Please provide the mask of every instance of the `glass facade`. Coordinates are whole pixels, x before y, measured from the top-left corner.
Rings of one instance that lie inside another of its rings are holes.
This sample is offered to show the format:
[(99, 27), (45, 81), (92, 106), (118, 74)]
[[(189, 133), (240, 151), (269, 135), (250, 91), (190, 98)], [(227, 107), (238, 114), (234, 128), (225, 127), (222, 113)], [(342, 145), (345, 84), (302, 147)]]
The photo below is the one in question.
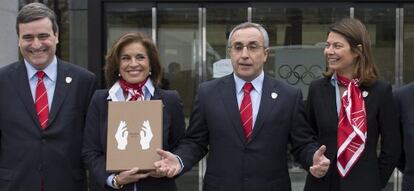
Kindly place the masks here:
[(414, 82), (414, 28), (414, 6), (408, 6), (404, 9), (403, 36), (403, 69), (402, 77), (403, 79), (403, 83), (406, 84), (413, 82)]
[[(201, 82), (222, 76), (232, 72), (231, 64), (227, 54), (227, 38), (232, 28), (241, 22), (250, 21), (262, 24), (270, 35), (270, 53), (265, 68), (265, 72), (276, 78), (302, 89), (306, 100), (308, 84), (314, 79), (319, 78), (325, 67), (323, 51), (327, 28), (331, 23), (346, 17), (356, 17), (365, 23), (370, 33), (375, 60), (379, 68), (382, 78), (397, 87), (414, 81), (414, 31), (414, 3), (366, 3), (323, 3), (317, 2), (273, 3), (243, 2), (225, 3), (209, 2), (169, 3), (173, 1), (133, 1), (89, 0), (87, 11), (98, 10), (92, 13), (102, 16), (96, 23), (86, 23), (86, 16), (76, 12), (85, 8), (74, 9), (72, 5), (79, 1), (57, 0), (44, 2), (57, 11), (61, 28), (59, 56), (67, 60), (74, 61), (85, 67), (98, 68), (92, 72), (101, 74), (106, 51), (121, 34), (128, 31), (141, 31), (154, 39), (159, 49), (164, 72), (162, 88), (178, 90), (183, 101), (187, 123), (191, 112), (195, 91)], [(177, 179), (179, 190), (189, 191), (200, 190), (206, 162), (203, 160), (189, 172)], [(303, 189), (306, 172), (290, 158), (290, 172), (293, 190), (298, 191)], [(400, 191), (399, 181), (401, 177), (396, 171), (384, 191)], [(85, 34), (86, 28), (82, 30), (79, 24), (89, 26), (90, 34), (96, 34), (98, 43), (85, 44), (86, 38), (96, 38), (91, 36), (79, 38), (79, 34)], [(84, 60), (77, 61), (80, 55), (89, 56), (89, 63)], [(30, 1), (19, 0), (20, 7)], [(99, 54), (90, 51), (94, 49), (100, 49)], [(90, 62), (96, 58), (96, 62)]]
[(113, 42), (116, 41), (119, 36), (125, 32), (130, 31), (138, 31), (150, 36), (152, 35), (152, 5), (145, 3), (105, 3), (105, 13), (104, 17), (106, 44), (106, 50), (111, 47)]
[[(161, 63), (164, 68), (163, 89), (174, 89), (179, 92), (184, 105), (184, 110), (187, 121), (191, 113), (192, 104), (197, 83), (197, 68), (201, 62), (199, 54), (200, 50), (200, 41), (198, 7), (196, 4), (160, 4), (157, 10), (157, 21), (156, 25), (157, 33), (157, 45), (159, 49)], [(187, 191), (198, 190), (199, 177), (198, 174), (198, 168), (197, 164), (192, 170), (176, 180), (179, 190)]]
[(396, 53), (395, 55), (396, 41), (396, 6), (384, 5), (378, 4), (376, 5), (368, 4), (355, 5), (355, 18), (359, 19), (366, 25), (371, 37), (372, 48), (375, 60), (375, 64), (376, 63), (380, 71), (379, 71), (382, 78), (392, 84), (395, 84), (395, 61)]
[(232, 28), (241, 23), (247, 21), (247, 5), (243, 4), (238, 4), (236, 3), (231, 5), (224, 5), (210, 4), (206, 5), (206, 8), (203, 8), (203, 17), (205, 21), (205, 27), (206, 41), (205, 46), (206, 58), (205, 63), (206, 65), (203, 79), (208, 80), (215, 78), (217, 78), (232, 72), (231, 65), (230, 61), (227, 55), (227, 40)]
[(185, 115), (189, 118), (191, 111), (191, 107), (198, 79), (197, 70), (196, 70), (201, 62), (200, 53), (200, 41), (198, 7), (196, 4), (165, 4), (158, 7), (157, 12), (157, 45), (159, 49), (161, 63), (164, 67), (163, 89), (173, 89), (179, 91), (185, 107)]
[(270, 46), (270, 54), (265, 69), (270, 75), (287, 83), (301, 88), (305, 98), (307, 95), (307, 88), (312, 80), (319, 79), (325, 68), (325, 59), (323, 55), (323, 51), (327, 33), (326, 32), (330, 24), (336, 21), (349, 16), (349, 6), (340, 4), (335, 4), (331, 5), (327, 4), (262, 4), (258, 3), (253, 5), (252, 14), (252, 21), (264, 25), (269, 34)]

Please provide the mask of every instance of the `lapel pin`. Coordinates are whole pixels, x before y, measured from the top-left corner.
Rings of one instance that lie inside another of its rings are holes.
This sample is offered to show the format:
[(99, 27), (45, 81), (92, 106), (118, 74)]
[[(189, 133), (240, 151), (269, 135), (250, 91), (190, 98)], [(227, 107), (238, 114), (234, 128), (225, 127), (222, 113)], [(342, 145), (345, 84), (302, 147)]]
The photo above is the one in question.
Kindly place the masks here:
[(65, 80), (67, 84), (71, 83), (72, 79), (71, 77), (66, 77), (66, 79)]
[(271, 95), (272, 99), (276, 99), (278, 96), (278, 94), (274, 92), (272, 92)]
[(364, 98), (368, 96), (368, 92), (367, 91), (363, 91), (362, 94), (362, 95)]

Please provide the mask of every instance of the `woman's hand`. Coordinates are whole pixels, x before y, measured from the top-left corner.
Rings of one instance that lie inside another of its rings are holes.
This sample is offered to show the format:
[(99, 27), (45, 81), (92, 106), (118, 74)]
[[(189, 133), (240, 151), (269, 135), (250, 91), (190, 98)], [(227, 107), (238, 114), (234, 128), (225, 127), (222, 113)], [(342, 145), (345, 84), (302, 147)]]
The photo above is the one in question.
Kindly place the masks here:
[(148, 177), (150, 174), (149, 172), (145, 173), (139, 173), (139, 168), (135, 168), (137, 167), (130, 169), (132, 170), (124, 171), (120, 172), (117, 176), (117, 183), (121, 185), (129, 184), (130, 183), (137, 182), (141, 179)]

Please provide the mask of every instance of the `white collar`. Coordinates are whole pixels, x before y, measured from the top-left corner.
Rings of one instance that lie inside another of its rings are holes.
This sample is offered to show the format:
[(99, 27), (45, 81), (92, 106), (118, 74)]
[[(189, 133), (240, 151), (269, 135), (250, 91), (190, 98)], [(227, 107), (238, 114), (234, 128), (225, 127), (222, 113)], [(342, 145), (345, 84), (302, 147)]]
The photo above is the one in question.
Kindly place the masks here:
[[(263, 85), (264, 77), (264, 73), (262, 70), (261, 74), (251, 81), (252, 85), (253, 85), (253, 89), (251, 90), (254, 90), (261, 95)], [(235, 82), (236, 92), (239, 93), (243, 91), (242, 89), (246, 81), (242, 79), (235, 74), (233, 73), (234, 78)]]
[[(117, 81), (109, 90), (109, 94), (107, 98), (108, 100), (117, 101), (128, 101), (131, 99), (131, 95), (129, 93), (127, 99), (125, 99), (123, 91), (119, 83), (119, 81)], [(150, 99), (153, 95), (154, 97), (155, 88), (151, 80), (149, 79), (148, 79), (143, 88), (143, 91), (145, 100)]]

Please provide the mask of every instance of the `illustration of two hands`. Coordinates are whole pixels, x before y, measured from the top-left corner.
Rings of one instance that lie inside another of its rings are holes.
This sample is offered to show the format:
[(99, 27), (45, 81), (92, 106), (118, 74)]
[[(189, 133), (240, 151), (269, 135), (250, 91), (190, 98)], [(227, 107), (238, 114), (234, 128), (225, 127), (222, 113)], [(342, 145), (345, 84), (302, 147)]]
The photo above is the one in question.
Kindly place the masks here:
[[(128, 143), (128, 134), (127, 125), (125, 121), (120, 121), (119, 125), (115, 134), (115, 138), (117, 142), (117, 148), (120, 150), (125, 150)], [(142, 125), (140, 132), (140, 143), (142, 150), (146, 150), (150, 148), (150, 143), (153, 137), (153, 135), (150, 124), (148, 120), (145, 120)]]

